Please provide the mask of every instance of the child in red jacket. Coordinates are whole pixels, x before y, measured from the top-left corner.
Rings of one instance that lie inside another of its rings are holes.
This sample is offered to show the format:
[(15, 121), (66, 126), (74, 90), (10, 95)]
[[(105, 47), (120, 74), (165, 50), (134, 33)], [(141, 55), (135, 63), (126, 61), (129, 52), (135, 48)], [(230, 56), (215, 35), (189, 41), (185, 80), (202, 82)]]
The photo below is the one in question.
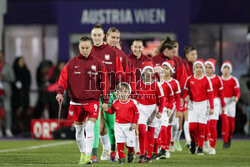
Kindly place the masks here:
[(139, 116), (139, 112), (136, 106), (136, 101), (128, 97), (131, 93), (131, 89), (129, 84), (125, 82), (120, 82), (122, 83), (118, 84), (117, 89), (118, 99), (114, 101), (111, 107), (107, 111), (107, 107), (105, 110), (107, 113), (112, 114), (116, 113), (115, 123), (114, 130), (117, 147), (119, 157), (119, 161), (120, 165), (125, 163), (124, 147), (126, 143), (126, 145), (128, 149), (128, 163), (132, 163), (132, 162), (134, 158), (135, 136), (135, 130), (138, 120)]

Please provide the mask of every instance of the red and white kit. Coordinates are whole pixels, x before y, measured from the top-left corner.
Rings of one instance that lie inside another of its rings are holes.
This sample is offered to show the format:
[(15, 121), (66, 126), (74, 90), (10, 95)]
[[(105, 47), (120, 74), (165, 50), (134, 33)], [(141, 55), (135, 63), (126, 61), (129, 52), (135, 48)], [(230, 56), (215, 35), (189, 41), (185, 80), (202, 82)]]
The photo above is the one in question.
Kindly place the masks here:
[[(139, 112), (140, 114), (138, 122), (139, 126), (139, 139), (140, 151), (140, 155), (145, 155), (145, 140), (147, 137), (148, 143), (148, 157), (151, 157), (152, 155), (154, 140), (154, 131), (156, 126), (157, 128), (158, 124), (158, 123), (157, 119), (154, 114), (153, 114), (155, 110), (157, 110), (157, 104), (159, 104), (159, 111), (157, 111), (163, 113), (162, 112), (164, 104), (164, 93), (163, 89), (159, 83), (152, 79), (152, 83), (148, 84), (145, 84), (143, 80), (138, 81), (137, 85), (136, 86), (137, 100), (139, 104), (138, 105)], [(147, 69), (151, 69), (154, 73), (154, 69), (152, 63), (144, 63), (142, 70), (142, 75), (145, 70)], [(146, 128), (148, 124), (148, 133), (146, 133)], [(149, 118), (150, 119), (150, 123), (148, 123)]]
[[(59, 94), (63, 94), (65, 89), (68, 88), (69, 94), (71, 100), (69, 109), (68, 118), (77, 121), (84, 121), (87, 117), (98, 118), (99, 104), (99, 100), (102, 91), (104, 97), (109, 90), (109, 84), (105, 66), (100, 59), (96, 58), (91, 53), (87, 59), (81, 55), (79, 55), (70, 60), (64, 67), (61, 72), (59, 80), (59, 86), (57, 92)], [(97, 78), (102, 78), (100, 79)]]
[[(229, 139), (231, 140), (235, 127), (235, 123), (236, 107), (236, 103), (234, 99), (237, 97), (239, 100), (240, 96), (240, 88), (238, 80), (236, 77), (230, 75), (229, 78), (223, 78), (223, 76), (221, 76), (224, 88), (225, 104), (225, 108), (227, 116), (227, 120), (225, 115), (224, 122), (221, 123), (225, 124), (225, 126), (226, 132), (222, 132), (223, 138), (224, 143), (227, 143)], [(232, 71), (232, 66), (231, 62), (227, 61), (226, 61), (222, 64), (221, 71), (222, 71), (225, 66), (229, 67), (231, 73)]]
[(209, 78), (204, 75), (200, 78), (196, 78), (193, 74), (192, 76), (188, 77), (184, 87), (184, 96), (185, 98), (188, 94), (190, 96), (190, 100), (188, 104), (188, 117), (189, 123), (195, 122), (198, 123), (206, 124), (209, 117), (208, 108), (209, 110), (209, 103), (212, 110), (214, 108), (213, 97), (213, 90), (211, 82)]
[[(192, 143), (196, 143), (198, 137), (198, 147), (202, 147), (203, 145), (204, 140), (205, 136), (205, 126), (209, 117), (209, 106), (212, 110), (214, 107), (213, 94), (213, 90), (211, 82), (209, 78), (204, 75), (200, 78), (196, 78), (194, 74), (187, 79), (184, 88), (184, 93), (183, 98), (185, 98), (189, 94), (190, 98), (188, 105), (188, 111), (189, 129), (191, 137)], [(201, 59), (199, 59), (195, 61), (194, 66), (198, 63), (202, 65), (204, 73), (205, 71), (204, 61)]]
[(137, 124), (139, 117), (139, 112), (136, 105), (137, 102), (135, 100), (131, 99), (130, 99), (127, 101), (120, 101), (118, 98), (112, 105), (110, 109), (106, 112), (110, 114), (116, 113), (115, 124), (115, 128), (114, 126), (115, 133), (116, 143), (126, 143), (126, 145), (130, 147), (134, 147), (135, 145), (135, 130), (130, 129), (131, 125), (133, 124)]
[(221, 77), (223, 84), (224, 88), (225, 104), (227, 115), (229, 117), (235, 117), (236, 113), (236, 102), (234, 100), (235, 97), (240, 98), (240, 88), (238, 80), (236, 77), (231, 76), (227, 79), (226, 79), (221, 76)]
[[(180, 97), (181, 89), (178, 81), (172, 78), (164, 83), (168, 83), (171, 87), (173, 91), (173, 96), (172, 104), (174, 105), (171, 105), (171, 102), (169, 106), (173, 113), (169, 118), (167, 115), (167, 117), (162, 114), (162, 125), (160, 135), (161, 144), (161, 149), (165, 149), (169, 150), (170, 146), (171, 138), (172, 133), (171, 135), (172, 124), (173, 126), (176, 122), (176, 112), (173, 110), (177, 109), (177, 111), (180, 111)], [(163, 62), (163, 65), (167, 65), (170, 69), (172, 73), (175, 73), (174, 68), (174, 64), (173, 60), (170, 60)], [(166, 99), (171, 100), (171, 96)], [(172, 121), (170, 123), (169, 120), (171, 117)], [(164, 111), (163, 112), (164, 114)]]
[(226, 107), (225, 106), (224, 95), (224, 90), (222, 81), (220, 77), (214, 74), (213, 77), (209, 77), (209, 78), (211, 82), (213, 87), (214, 103), (214, 112), (213, 114), (209, 116), (209, 120), (217, 120), (219, 119), (219, 115), (222, 114), (222, 108)]
[[(212, 77), (209, 77), (211, 81), (213, 87), (214, 103), (214, 112), (213, 114), (209, 116), (209, 122), (207, 126), (206, 133), (206, 137), (209, 138), (210, 143), (210, 147), (215, 148), (216, 143), (217, 139), (217, 120), (219, 119), (219, 115), (221, 115), (222, 121), (224, 121), (224, 114), (226, 117), (225, 112), (223, 115), (222, 113), (222, 108), (224, 108), (225, 107), (224, 94), (223, 84), (221, 78), (218, 76), (214, 74), (213, 75)], [(205, 63), (206, 65), (209, 64), (212, 66), (213, 70), (214, 71), (215, 71), (216, 65), (216, 60), (212, 59), (208, 59)], [(225, 124), (222, 124), (222, 133), (223, 138), (224, 138), (226, 130)]]

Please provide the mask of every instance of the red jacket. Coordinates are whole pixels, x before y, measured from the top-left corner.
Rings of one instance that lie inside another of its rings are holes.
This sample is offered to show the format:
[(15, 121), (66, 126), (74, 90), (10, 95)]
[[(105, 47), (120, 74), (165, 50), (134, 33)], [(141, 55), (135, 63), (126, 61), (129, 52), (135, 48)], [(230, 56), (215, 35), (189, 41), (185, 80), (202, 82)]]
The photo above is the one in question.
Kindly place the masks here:
[(117, 54), (115, 50), (110, 46), (106, 44), (103, 44), (103, 45), (99, 47), (93, 46), (91, 53), (96, 57), (97, 57), (102, 60), (102, 61), (105, 65), (107, 69), (109, 79), (110, 83), (110, 91), (112, 91), (112, 92), (116, 90), (116, 86), (119, 82), (123, 81), (124, 77), (124, 70), (121, 63), (120, 58)]
[[(105, 95), (109, 93), (109, 81), (108, 79), (105, 65), (103, 64), (101, 60), (95, 57), (91, 54), (90, 54), (88, 58), (86, 58), (81, 55), (79, 55), (71, 59), (64, 67), (61, 72), (59, 80), (59, 86), (57, 92), (59, 94), (63, 94), (65, 89), (68, 88), (69, 94), (70, 97), (73, 102), (80, 103), (87, 103), (95, 101), (99, 101), (99, 99), (101, 95), (101, 90), (103, 94), (103, 98)], [(108, 98), (104, 98), (105, 103), (108, 102)]]
[(116, 47), (112, 47), (116, 52), (116, 53), (120, 58), (121, 63), (124, 70), (125, 70), (127, 62), (127, 55), (120, 49)]
[(141, 78), (141, 70), (143, 62), (147, 62), (151, 61), (152, 63), (152, 58), (148, 56), (142, 54), (140, 58), (141, 59), (137, 59), (137, 57), (135, 55), (131, 54), (127, 56), (129, 57), (128, 58), (130, 65), (131, 63), (131, 67), (134, 67), (136, 78), (136, 82), (140, 80)]
[(187, 78), (188, 78), (188, 76), (185, 65), (185, 60), (179, 57), (173, 57), (172, 60), (174, 60), (175, 72), (173, 76), (173, 78), (174, 78), (179, 81), (180, 87), (183, 92), (183, 90), (184, 86)]
[(169, 60), (168, 56), (167, 58), (163, 53), (161, 53), (157, 55), (152, 58), (152, 59), (154, 63), (154, 65), (162, 65), (163, 62)]
[(187, 61), (186, 59), (185, 61), (185, 65), (187, 73), (188, 77), (189, 76), (193, 75), (193, 64), (192, 63)]
[(118, 99), (117, 99), (112, 105), (107, 112), (107, 113), (111, 114), (116, 113), (116, 115), (115, 122), (124, 124), (128, 123), (132, 123), (137, 124), (139, 117), (139, 112), (136, 105), (138, 103), (135, 100), (131, 99), (125, 102), (123, 102)]

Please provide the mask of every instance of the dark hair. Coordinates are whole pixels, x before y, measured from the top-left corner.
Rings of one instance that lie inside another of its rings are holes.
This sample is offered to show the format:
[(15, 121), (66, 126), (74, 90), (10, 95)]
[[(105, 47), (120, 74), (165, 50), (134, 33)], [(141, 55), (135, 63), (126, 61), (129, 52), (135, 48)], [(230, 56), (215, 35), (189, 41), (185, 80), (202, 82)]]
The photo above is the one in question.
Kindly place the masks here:
[(126, 83), (120, 83), (117, 88), (117, 90), (119, 90), (123, 88), (124, 89), (125, 87), (126, 90), (130, 90), (129, 85)]
[(162, 53), (166, 48), (170, 50), (174, 48), (175, 46), (176, 48), (175, 42), (170, 39), (170, 37), (166, 37), (166, 38), (159, 47), (159, 52)]
[(133, 44), (135, 41), (140, 42), (141, 42), (144, 47), (144, 44), (142, 40), (140, 39), (135, 39), (133, 40), (131, 45), (133, 45)]
[(178, 46), (178, 42), (175, 40), (173, 40), (173, 44), (174, 42), (173, 47), (174, 48), (176, 48)]
[(92, 40), (87, 36), (82, 36), (79, 41), (79, 43), (82, 42), (89, 41), (92, 45)]
[(184, 49), (184, 56), (185, 56), (190, 52), (196, 50), (193, 46), (189, 45), (190, 46), (185, 46)]
[(92, 29), (96, 28), (100, 28), (101, 29), (104, 31), (104, 30), (100, 23), (97, 23)]
[(108, 35), (112, 32), (115, 32), (120, 33), (120, 31), (115, 27), (110, 27), (107, 32), (106, 34)]

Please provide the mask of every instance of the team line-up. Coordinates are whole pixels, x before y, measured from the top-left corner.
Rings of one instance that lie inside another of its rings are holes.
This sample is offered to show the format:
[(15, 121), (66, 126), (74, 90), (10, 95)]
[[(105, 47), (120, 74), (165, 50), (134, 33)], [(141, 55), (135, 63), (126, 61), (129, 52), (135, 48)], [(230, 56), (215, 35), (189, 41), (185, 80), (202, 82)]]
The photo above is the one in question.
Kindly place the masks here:
[[(225, 149), (230, 147), (235, 124), (236, 104), (240, 98), (239, 81), (231, 75), (233, 68), (231, 62), (225, 60), (221, 67), (221, 76), (214, 74), (216, 66), (216, 60), (212, 59), (203, 60), (198, 58), (195, 47), (189, 46), (184, 48), (185, 60), (178, 56), (178, 43), (167, 37), (154, 51), (154, 56), (150, 57), (143, 54), (143, 40), (135, 39), (131, 46), (132, 54), (126, 55), (120, 48), (120, 31), (114, 27), (109, 28), (106, 34), (106, 41), (104, 42), (105, 35), (102, 26), (98, 24), (91, 29), (91, 38), (84, 36), (79, 39), (79, 48), (80, 54), (71, 59), (63, 68), (60, 75), (56, 99), (62, 104), (64, 92), (67, 88), (71, 100), (68, 114), (68, 118), (73, 120), (76, 131), (75, 138), (81, 154), (79, 164), (85, 164), (98, 163), (98, 148), (100, 139), (103, 150), (99, 160), (109, 160), (113, 162), (118, 161), (122, 164), (126, 162), (124, 151), (125, 144), (128, 150), (127, 162), (132, 163), (135, 157), (139, 156), (139, 163), (149, 163), (155, 160), (170, 158), (170, 152), (183, 151), (179, 141), (183, 128), (186, 140), (186, 144), (191, 154), (204, 155), (204, 152), (212, 155), (216, 154), (215, 148), (217, 137), (217, 122), (220, 116), (222, 120), (222, 135)], [(116, 73), (116, 79), (109, 79), (111, 71)], [(89, 91), (89, 88), (95, 88), (99, 91)], [(92, 82), (84, 82), (90, 80)]]

